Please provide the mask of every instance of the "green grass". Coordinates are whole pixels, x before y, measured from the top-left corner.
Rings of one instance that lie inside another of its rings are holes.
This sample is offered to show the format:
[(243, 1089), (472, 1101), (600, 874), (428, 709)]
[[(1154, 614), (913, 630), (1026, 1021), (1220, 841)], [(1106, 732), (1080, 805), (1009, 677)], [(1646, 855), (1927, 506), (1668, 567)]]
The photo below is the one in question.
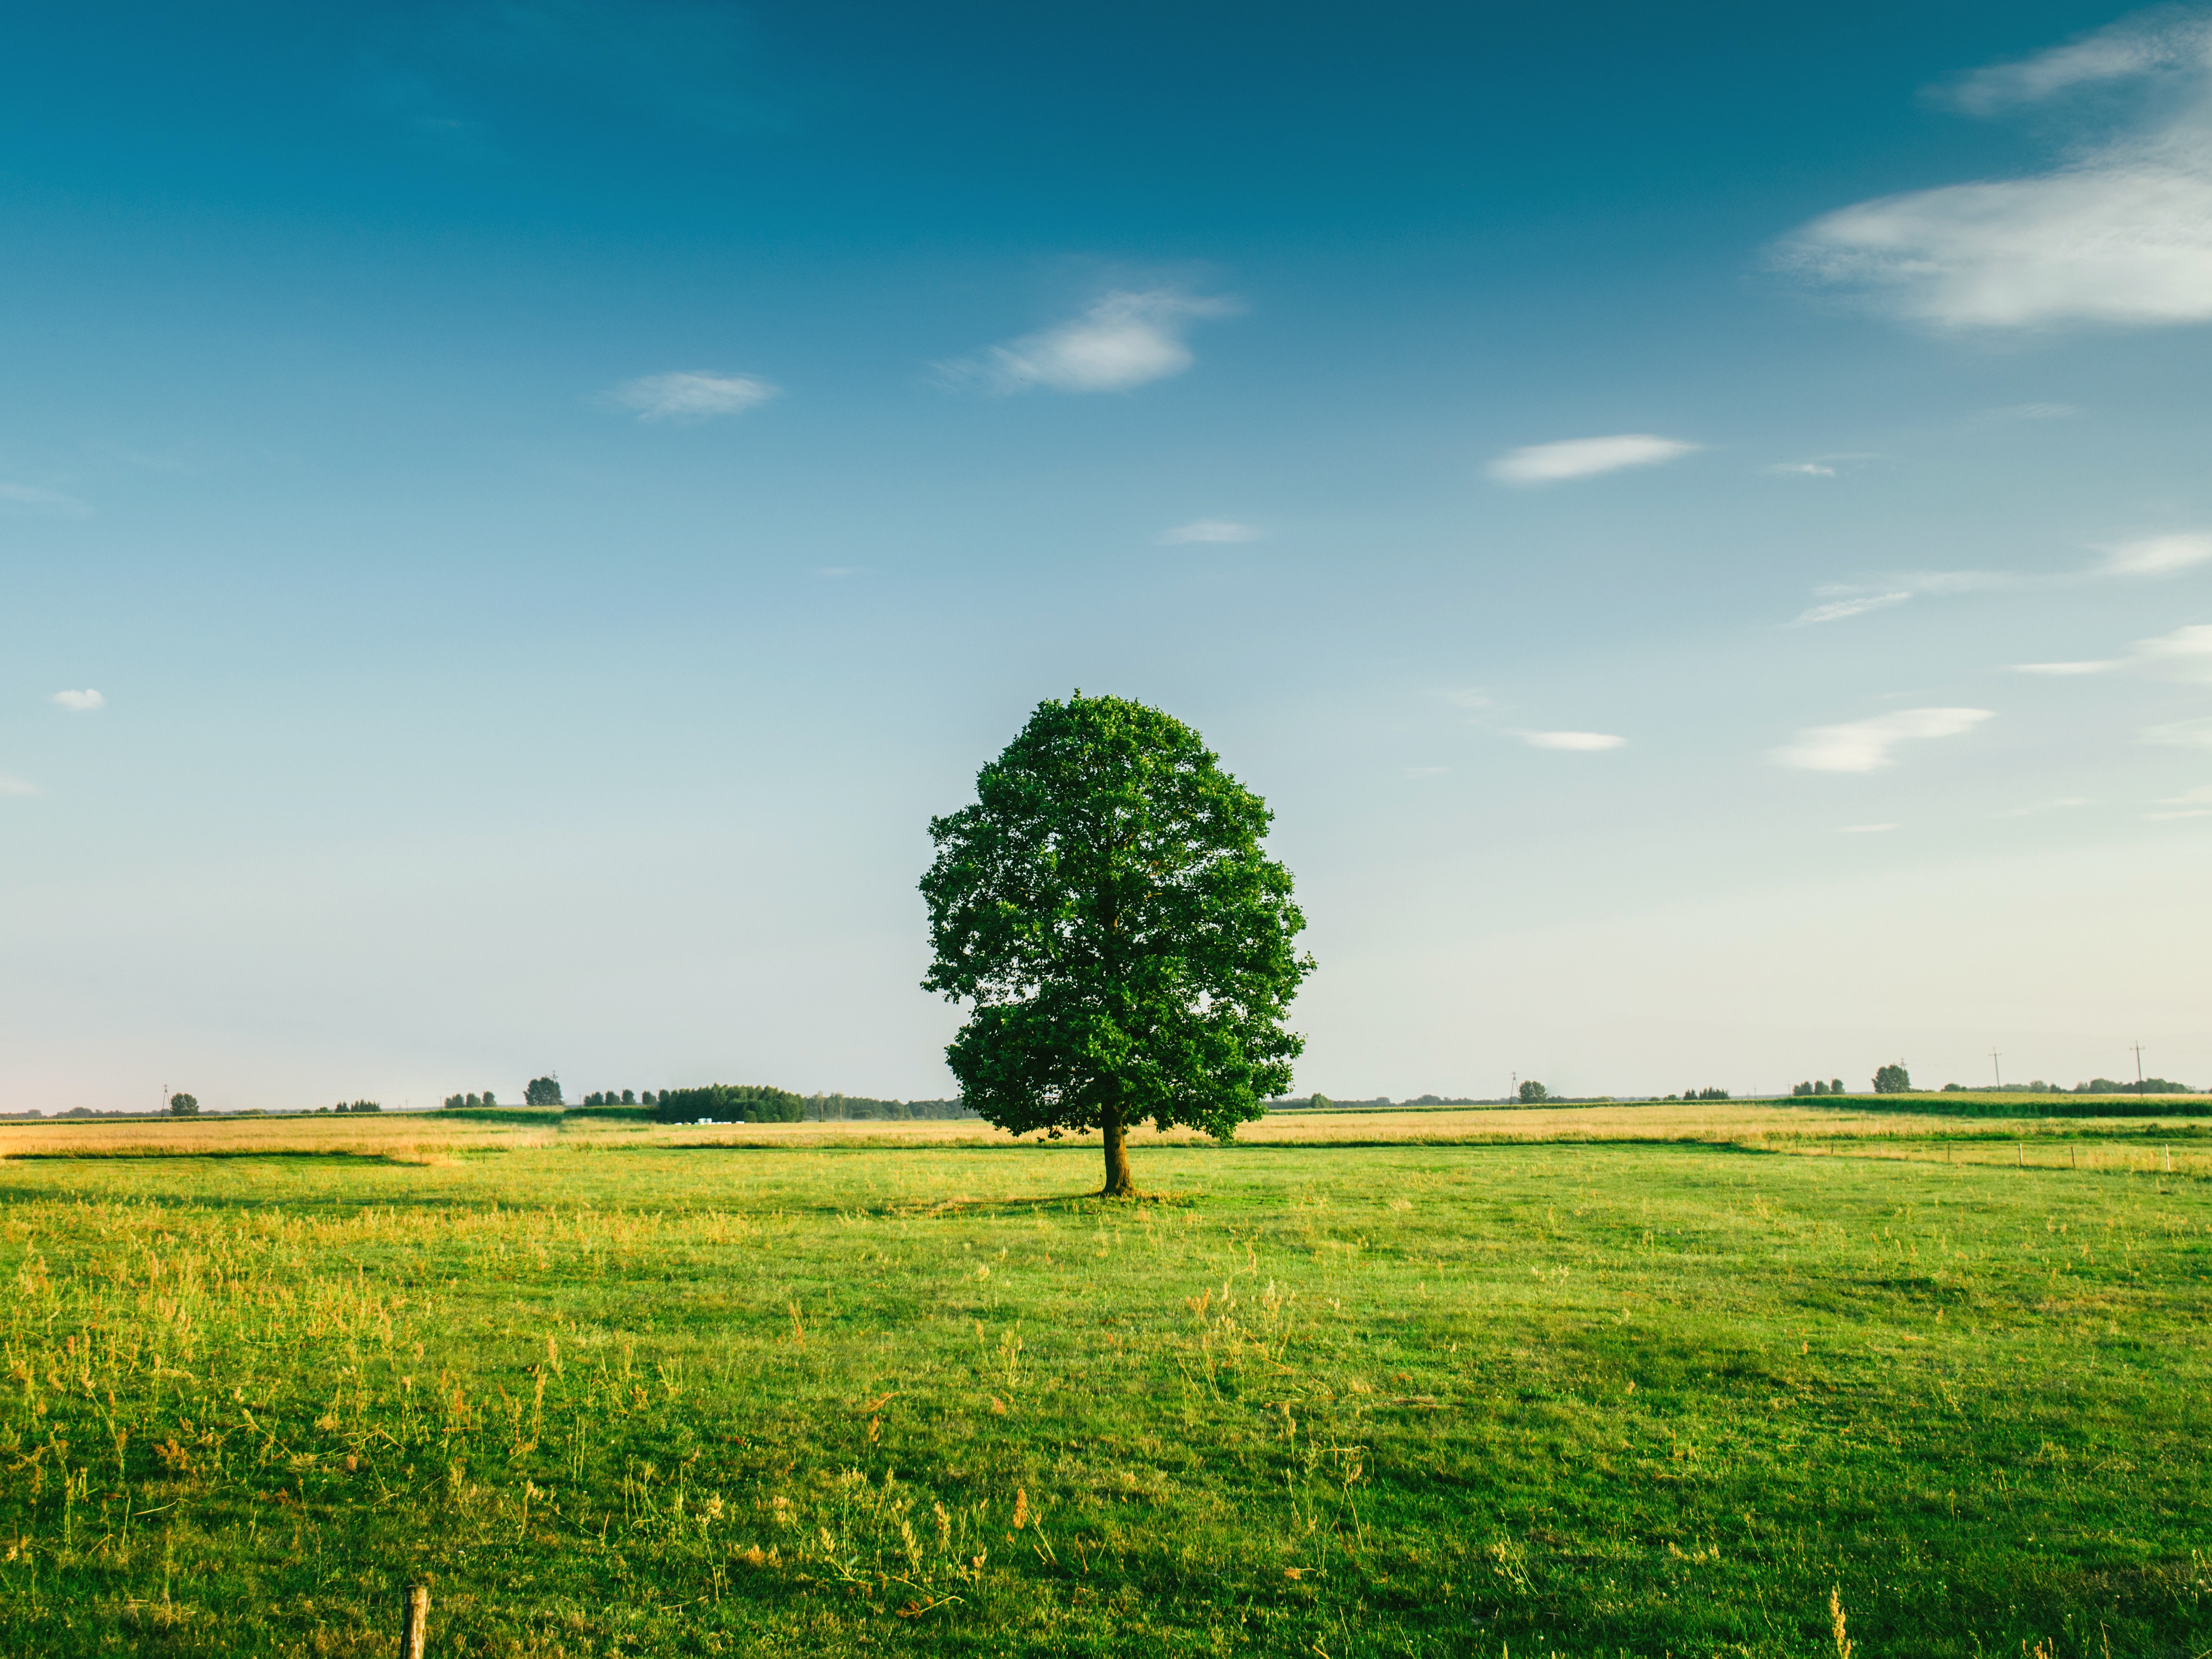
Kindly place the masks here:
[(1902, 1158), (1893, 1138), (1878, 1160), (1662, 1144), (1152, 1150), (1138, 1170), (1162, 1200), (1115, 1206), (1071, 1195), (1097, 1179), (1089, 1149), (513, 1150), (425, 1167), (358, 1160), (143, 1158), (1, 1164), (0, 1648), (28, 1654), (387, 1655), (404, 1583), (433, 1583), (433, 1655), (1182, 1653), (1833, 1656), (1832, 1589), (1861, 1656), (2197, 1656), (2212, 1645), (2209, 1184), (2147, 1168), (2022, 1169)]

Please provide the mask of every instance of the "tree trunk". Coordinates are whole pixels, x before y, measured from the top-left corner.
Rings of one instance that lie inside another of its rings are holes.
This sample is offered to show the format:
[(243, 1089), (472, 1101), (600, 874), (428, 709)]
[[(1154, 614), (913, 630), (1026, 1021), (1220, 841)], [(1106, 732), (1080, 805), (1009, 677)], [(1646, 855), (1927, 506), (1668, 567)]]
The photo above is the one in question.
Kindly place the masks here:
[(1103, 1121), (1105, 1176), (1102, 1196), (1113, 1197), (1134, 1196), (1136, 1192), (1127, 1158), (1125, 1127), (1118, 1110), (1110, 1109), (1103, 1115)]

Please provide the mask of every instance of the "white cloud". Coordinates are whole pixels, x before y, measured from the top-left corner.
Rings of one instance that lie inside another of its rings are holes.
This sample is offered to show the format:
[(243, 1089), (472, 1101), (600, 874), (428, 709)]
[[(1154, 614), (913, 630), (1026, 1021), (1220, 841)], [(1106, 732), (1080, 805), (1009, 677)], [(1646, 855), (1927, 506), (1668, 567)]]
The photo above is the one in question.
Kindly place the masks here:
[(1622, 736), (1594, 732), (1570, 731), (1525, 732), (1515, 733), (1528, 746), (1547, 750), (1580, 752), (1594, 752), (1614, 750), (1626, 745), (1627, 740)]
[(2061, 798), (2053, 800), (2014, 808), (1991, 816), (1999, 818), (2014, 818), (2037, 816), (2053, 811), (2077, 808), (2093, 804), (2089, 798)]
[(2106, 558), (2099, 574), (2120, 576), (2152, 576), (2171, 574), (2212, 560), (2212, 534), (2188, 533), (2159, 536), (2100, 548)]
[(2132, 642), (2125, 656), (2112, 659), (2014, 665), (2014, 672), (2058, 677), (2084, 677), (2134, 669), (2160, 678), (2194, 683), (2212, 683), (2212, 624), (2190, 624), (2161, 635)]
[(2179, 795), (2161, 799), (2160, 805), (2191, 806), (2202, 805), (2212, 808), (2212, 785), (2203, 785), (2184, 792)]
[(2137, 76), (2163, 69), (2188, 68), (2200, 62), (2212, 47), (2212, 22), (2165, 9), (2121, 21), (2081, 40), (2018, 62), (1985, 67), (1964, 77), (1953, 92), (1956, 101), (1966, 110), (1984, 114), (2040, 100), (2083, 84)]
[[(2103, 558), (2097, 563), (2073, 570), (2039, 574), (1982, 570), (1942, 570), (1893, 574), (1882, 579), (1880, 585), (1826, 584), (1814, 590), (1814, 597), (1823, 601), (1793, 619), (1798, 624), (1838, 620), (1914, 598), (2069, 586), (2099, 581), (2168, 576), (2212, 561), (2212, 534), (2189, 531), (2097, 546)], [(2021, 665), (2021, 672), (2100, 672), (2118, 664)]]
[(1992, 711), (1953, 708), (1908, 709), (1862, 721), (1800, 730), (1790, 743), (1771, 753), (1778, 763), (1805, 769), (1851, 773), (1870, 772), (1891, 763), (1891, 750), (1900, 743), (1960, 735), (1993, 716)]
[(1650, 434), (1635, 434), (1562, 441), (1517, 448), (1493, 460), (1489, 469), (1492, 477), (1513, 484), (1539, 484), (1595, 476), (1627, 468), (1660, 464), (1700, 449), (1698, 444)]
[(2173, 746), (2212, 748), (2212, 718), (2202, 717), (2168, 723), (2148, 728), (2141, 733), (2138, 740), (2143, 743)]
[(64, 517), (81, 518), (90, 515), (94, 510), (88, 503), (63, 492), (41, 487), (0, 482), (0, 505), (30, 512)]
[(1457, 707), (1471, 710), (1481, 710), (1495, 707), (1495, 702), (1482, 688), (1467, 687), (1445, 690), (1439, 693), (1444, 699)]
[(1820, 280), (1856, 288), (1898, 316), (1949, 327), (2011, 327), (2083, 321), (2142, 325), (2212, 320), (2212, 21), (2169, 12), (2121, 22), (2084, 40), (1969, 77), (1956, 94), (1960, 105), (1978, 113), (2036, 101), (2083, 84), (2164, 75), (2189, 83), (2182, 95), (2145, 100), (2150, 115), (2133, 131), (2087, 146), (2065, 165), (2034, 177), (1944, 186), (1864, 202), (1814, 220), (1783, 244), (1777, 258)]
[(97, 711), (105, 706), (106, 699), (98, 690), (88, 688), (83, 690), (63, 690), (52, 695), (51, 701), (62, 708), (73, 713), (86, 713)]
[(1158, 538), (1163, 544), (1246, 543), (1261, 538), (1265, 532), (1258, 527), (1238, 522), (1222, 520), (1202, 519), (1165, 531)]
[(639, 378), (615, 388), (609, 395), (616, 404), (635, 411), (640, 422), (691, 423), (752, 409), (778, 396), (781, 388), (753, 376), (701, 370), (672, 372)]
[(41, 793), (36, 786), (23, 779), (6, 774), (0, 774), (0, 797), (27, 797), (34, 796)]
[(1815, 462), (1775, 464), (1764, 469), (1766, 473), (1776, 476), (1792, 476), (1813, 477), (1836, 477), (1838, 474), (1835, 468)]
[(1914, 596), (1909, 592), (1898, 592), (1863, 594), (1850, 598), (1832, 600), (1809, 608), (1794, 619), (1796, 624), (1812, 624), (1840, 620), (1910, 600)]
[(981, 361), (968, 360), (939, 365), (940, 371), (955, 380), (980, 380), (994, 391), (1010, 393), (1042, 387), (1068, 392), (1126, 391), (1182, 373), (1195, 361), (1183, 337), (1195, 319), (1231, 314), (1242, 308), (1233, 298), (1192, 296), (1170, 289), (1110, 291), (1073, 320), (988, 349)]
[(1875, 834), (1893, 831), (1901, 827), (1900, 823), (1896, 822), (1881, 823), (1842, 826), (1838, 828), (1838, 834)]
[(2208, 817), (2212, 817), (2212, 807), (2146, 813), (2145, 818), (2151, 821), (2166, 821)]

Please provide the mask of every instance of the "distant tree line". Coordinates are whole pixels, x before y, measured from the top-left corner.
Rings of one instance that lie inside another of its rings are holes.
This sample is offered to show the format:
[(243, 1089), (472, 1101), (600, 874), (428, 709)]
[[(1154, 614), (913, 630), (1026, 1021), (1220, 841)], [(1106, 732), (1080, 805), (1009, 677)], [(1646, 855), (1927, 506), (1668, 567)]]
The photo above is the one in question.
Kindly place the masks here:
[(1799, 1097), (1833, 1095), (1841, 1095), (1846, 1092), (1843, 1081), (1839, 1077), (1827, 1081), (1814, 1079), (1793, 1085), (1792, 1095)]
[(661, 1091), (656, 1098), (648, 1093), (644, 1103), (654, 1105), (657, 1120), (665, 1122), (779, 1122), (883, 1120), (954, 1119), (977, 1115), (959, 1098), (904, 1102), (824, 1092), (808, 1097), (767, 1085), (716, 1085)]
[(472, 1092), (465, 1094), (458, 1093), (447, 1097), (441, 1104), (447, 1109), (495, 1107), (497, 1103), (494, 1092), (487, 1089), (481, 1095)]
[(1709, 1087), (1695, 1090), (1685, 1090), (1680, 1095), (1669, 1094), (1664, 1097), (1669, 1101), (1723, 1101), (1731, 1098), (1729, 1091), (1720, 1088)]
[(341, 1113), (378, 1113), (383, 1109), (379, 1103), (364, 1099), (360, 1099), (349, 1103), (341, 1102), (329, 1108), (317, 1109), (320, 1111)]
[(2087, 1082), (2078, 1082), (2070, 1087), (2039, 1080), (2021, 1084), (1994, 1085), (1986, 1091), (1950, 1082), (1943, 1085), (1943, 1092), (1989, 1092), (2094, 1095), (2133, 1094), (2185, 1095), (2199, 1092), (2185, 1084), (2160, 1078), (2146, 1078), (2138, 1082), (2098, 1078)]

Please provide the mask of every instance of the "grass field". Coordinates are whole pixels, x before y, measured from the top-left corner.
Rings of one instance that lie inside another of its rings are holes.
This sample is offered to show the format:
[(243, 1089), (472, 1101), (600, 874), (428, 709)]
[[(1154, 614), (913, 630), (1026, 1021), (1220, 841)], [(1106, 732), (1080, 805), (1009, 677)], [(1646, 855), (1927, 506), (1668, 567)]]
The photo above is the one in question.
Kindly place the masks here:
[(2, 1127), (0, 1651), (380, 1655), (393, 1650), (400, 1586), (433, 1584), (433, 1655), (1075, 1653), (1837, 1655), (1831, 1592), (1859, 1656), (2201, 1655), (2212, 1647), (2211, 1137), (2202, 1121), (2011, 1122), (1876, 1115), (1857, 1101), (1837, 1109), (1741, 1103), (1304, 1119), (1260, 1125), (1255, 1145), (1139, 1145), (1148, 1202), (1100, 1204), (1095, 1147), (1016, 1146), (957, 1122), (710, 1130), (381, 1117)]

